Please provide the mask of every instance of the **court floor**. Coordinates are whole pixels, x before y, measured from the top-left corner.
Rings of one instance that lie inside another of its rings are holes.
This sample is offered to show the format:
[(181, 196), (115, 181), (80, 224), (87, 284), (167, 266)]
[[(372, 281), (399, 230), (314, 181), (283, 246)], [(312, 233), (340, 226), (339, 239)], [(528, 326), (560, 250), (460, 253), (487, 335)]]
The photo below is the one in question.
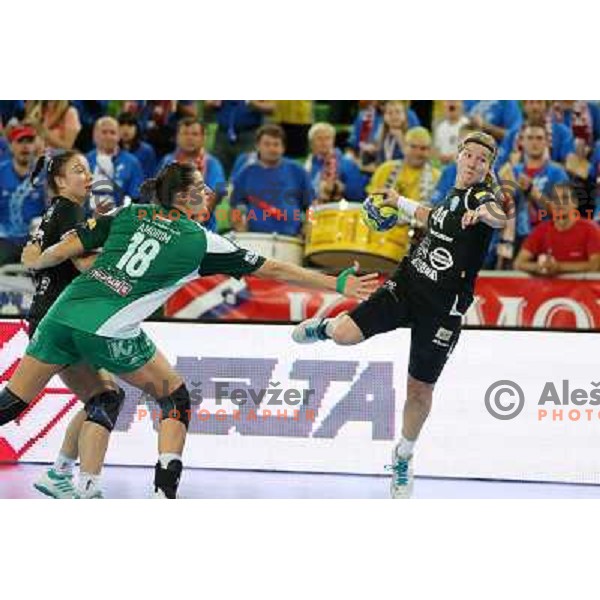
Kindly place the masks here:
[[(293, 473), (251, 471), (188, 469), (183, 474), (180, 490), (180, 498), (245, 499), (261, 498), (268, 499), (384, 499), (388, 497), (388, 477), (356, 475)], [(424, 478), (416, 477), (414, 498), (433, 499), (552, 499), (600, 498), (600, 486), (567, 484)], [(107, 466), (103, 473), (103, 488), (106, 497), (114, 499), (137, 499), (149, 497), (154, 470), (149, 467), (129, 467)], [(0, 465), (0, 499), (17, 498), (25, 499), (44, 498), (31, 485), (47, 466), (38, 464), (19, 464), (15, 465)]]

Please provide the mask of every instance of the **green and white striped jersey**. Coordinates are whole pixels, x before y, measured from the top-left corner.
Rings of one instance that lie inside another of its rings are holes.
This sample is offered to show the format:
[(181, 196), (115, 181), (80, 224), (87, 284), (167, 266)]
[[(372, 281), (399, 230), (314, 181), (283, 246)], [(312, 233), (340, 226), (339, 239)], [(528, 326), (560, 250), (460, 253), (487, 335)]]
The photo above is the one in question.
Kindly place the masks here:
[(171, 294), (200, 275), (225, 274), (239, 278), (255, 271), (263, 265), (266, 259), (253, 252), (241, 248), (225, 238), (207, 230), (199, 223), (190, 219), (182, 212), (172, 209), (167, 218), (156, 205), (129, 205), (114, 216), (91, 219), (76, 231), (87, 252), (102, 247), (102, 252), (91, 269), (77, 277), (61, 294), (48, 313), (48, 318), (80, 330), (107, 337), (130, 338), (139, 334), (140, 323), (164, 303)]

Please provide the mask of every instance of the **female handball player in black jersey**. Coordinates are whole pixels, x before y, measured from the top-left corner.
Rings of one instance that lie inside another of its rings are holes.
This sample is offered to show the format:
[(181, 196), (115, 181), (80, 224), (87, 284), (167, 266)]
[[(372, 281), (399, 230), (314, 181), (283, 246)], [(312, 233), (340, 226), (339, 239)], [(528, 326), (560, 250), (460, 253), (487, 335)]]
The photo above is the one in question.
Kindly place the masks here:
[(433, 388), (460, 336), (462, 317), (472, 302), (475, 282), (488, 248), (493, 229), (502, 228), (506, 222), (493, 172), (493, 165), (498, 149), (493, 137), (481, 132), (472, 132), (463, 139), (459, 148), (455, 186), (450, 190), (443, 203), (435, 208), (425, 207), (414, 201), (400, 196), (393, 190), (386, 191), (384, 205), (397, 206), (401, 217), (414, 218), (427, 229), (425, 235), (408, 256), (404, 258), (393, 275), (370, 298), (348, 313), (332, 318), (305, 320), (294, 329), (293, 338), (297, 343), (310, 343), (330, 339), (341, 345), (356, 344), (375, 335), (403, 327), (411, 327), (411, 336), (406, 403), (404, 407), (402, 433), (393, 451), (391, 494), (393, 499), (411, 498), (413, 483), (412, 457), (416, 440), (431, 409)]
[[(95, 408), (98, 400), (104, 400), (120, 408), (124, 395), (108, 372), (97, 370), (88, 365), (81, 363), (67, 367), (60, 372), (60, 377), (85, 405), (71, 420), (68, 426), (62, 446), (54, 465), (33, 484), (35, 488), (46, 495), (60, 500), (77, 496), (87, 498), (100, 498), (99, 477), (109, 439), (109, 432), (97, 417)], [(41, 156), (32, 172), (31, 179), (35, 185), (45, 170), (45, 180), (51, 197), (50, 204), (33, 238), (43, 251), (55, 244), (84, 221), (84, 204), (91, 190), (92, 178), (87, 161), (83, 155), (76, 151), (66, 151), (51, 158)], [(28, 317), (30, 339), (34, 335), (39, 323), (62, 292), (80, 273), (92, 264), (94, 256), (69, 260), (49, 268), (34, 273), (35, 293)], [(81, 446), (79, 485), (77, 491), (73, 483), (72, 471)]]

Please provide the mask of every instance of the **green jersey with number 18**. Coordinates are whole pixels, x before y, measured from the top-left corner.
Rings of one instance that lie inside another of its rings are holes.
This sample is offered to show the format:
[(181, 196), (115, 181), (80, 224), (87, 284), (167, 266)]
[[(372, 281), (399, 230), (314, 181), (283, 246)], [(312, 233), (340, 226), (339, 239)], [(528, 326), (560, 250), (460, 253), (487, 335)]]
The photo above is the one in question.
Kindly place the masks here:
[(205, 229), (201, 224), (188, 218), (183, 212), (172, 209), (167, 216), (157, 205), (132, 205), (119, 211), (116, 216), (91, 219), (76, 231), (86, 252), (102, 247), (102, 252), (91, 269), (78, 277), (62, 292), (46, 317), (76, 329), (106, 337), (129, 338), (137, 336), (140, 331), (140, 323), (164, 303), (171, 294), (200, 275), (227, 274), (238, 278), (255, 271), (265, 262), (265, 258), (239, 247), (230, 241)]

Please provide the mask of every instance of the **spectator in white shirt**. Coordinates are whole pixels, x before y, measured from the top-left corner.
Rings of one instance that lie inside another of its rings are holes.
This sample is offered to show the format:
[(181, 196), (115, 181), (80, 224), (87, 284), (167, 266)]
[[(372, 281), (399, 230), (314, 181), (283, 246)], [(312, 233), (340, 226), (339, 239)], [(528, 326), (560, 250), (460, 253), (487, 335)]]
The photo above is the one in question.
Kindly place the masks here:
[(444, 117), (434, 128), (434, 150), (437, 157), (443, 165), (453, 162), (457, 156), (460, 129), (465, 125), (469, 123), (469, 119), (464, 114), (462, 101), (458, 100), (447, 100), (443, 102), (443, 109)]

